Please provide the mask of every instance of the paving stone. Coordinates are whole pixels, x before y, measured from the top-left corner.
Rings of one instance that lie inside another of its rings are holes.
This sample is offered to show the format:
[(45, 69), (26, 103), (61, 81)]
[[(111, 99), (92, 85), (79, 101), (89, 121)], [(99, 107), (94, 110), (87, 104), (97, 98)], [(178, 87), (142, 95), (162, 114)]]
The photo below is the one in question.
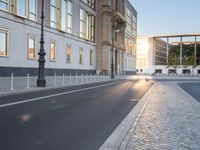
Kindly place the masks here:
[(200, 103), (193, 98), (185, 92), (173, 82), (161, 82), (156, 85), (154, 90), (152, 90), (152, 94), (141, 117), (136, 126), (131, 127), (132, 132), (130, 137), (126, 143), (126, 150), (200, 150)]

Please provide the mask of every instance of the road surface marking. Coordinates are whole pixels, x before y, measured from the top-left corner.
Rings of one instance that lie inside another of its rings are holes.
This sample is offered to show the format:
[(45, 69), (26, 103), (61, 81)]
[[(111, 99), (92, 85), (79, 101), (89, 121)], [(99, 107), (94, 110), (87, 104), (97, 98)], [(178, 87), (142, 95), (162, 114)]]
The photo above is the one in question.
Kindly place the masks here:
[(39, 97), (31, 99), (24, 100), (16, 102), (4, 104), (0, 105), (0, 108), (11, 106), (25, 103), (36, 101), (40, 100), (44, 99), (42, 100), (47, 100), (47, 98), (60, 96), (63, 95), (74, 93), (88, 90), (98, 88), (112, 85), (124, 82), (125, 81), (120, 81), (118, 82), (106, 84), (101, 85), (97, 86), (90, 87), (76, 90), (66, 92), (55, 94), (50, 95), (46, 96)]

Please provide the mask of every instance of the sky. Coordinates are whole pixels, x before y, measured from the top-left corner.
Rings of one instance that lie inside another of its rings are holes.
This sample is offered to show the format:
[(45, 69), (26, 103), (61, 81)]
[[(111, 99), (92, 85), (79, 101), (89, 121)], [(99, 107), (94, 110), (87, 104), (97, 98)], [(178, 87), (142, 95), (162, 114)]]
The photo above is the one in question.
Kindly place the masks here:
[(138, 15), (138, 25), (137, 29), (139, 37), (140, 36), (153, 36), (165, 34), (181, 34), (200, 33), (200, 0), (129, 0), (137, 11)]

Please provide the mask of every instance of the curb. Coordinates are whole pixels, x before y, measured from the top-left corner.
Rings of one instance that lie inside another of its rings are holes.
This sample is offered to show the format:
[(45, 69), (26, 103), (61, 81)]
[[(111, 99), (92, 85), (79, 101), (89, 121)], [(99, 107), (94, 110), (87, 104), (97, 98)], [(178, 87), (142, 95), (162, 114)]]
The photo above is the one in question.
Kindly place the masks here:
[(104, 143), (100, 148), (99, 150), (124, 150), (131, 135), (133, 131), (132, 131), (129, 129), (134, 128), (136, 127), (139, 120), (140, 120), (141, 116), (144, 111), (149, 100), (152, 94), (153, 89), (154, 89), (157, 84), (156, 82), (149, 90), (141, 99), (138, 103), (129, 113), (116, 129), (114, 131), (110, 136)]

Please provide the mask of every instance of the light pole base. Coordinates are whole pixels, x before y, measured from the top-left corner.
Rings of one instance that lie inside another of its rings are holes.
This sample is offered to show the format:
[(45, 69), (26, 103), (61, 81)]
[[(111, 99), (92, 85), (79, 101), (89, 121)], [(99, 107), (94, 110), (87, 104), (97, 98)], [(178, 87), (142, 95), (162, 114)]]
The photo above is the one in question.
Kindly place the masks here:
[(46, 80), (39, 80), (38, 78), (37, 83), (37, 87), (46, 87)]

